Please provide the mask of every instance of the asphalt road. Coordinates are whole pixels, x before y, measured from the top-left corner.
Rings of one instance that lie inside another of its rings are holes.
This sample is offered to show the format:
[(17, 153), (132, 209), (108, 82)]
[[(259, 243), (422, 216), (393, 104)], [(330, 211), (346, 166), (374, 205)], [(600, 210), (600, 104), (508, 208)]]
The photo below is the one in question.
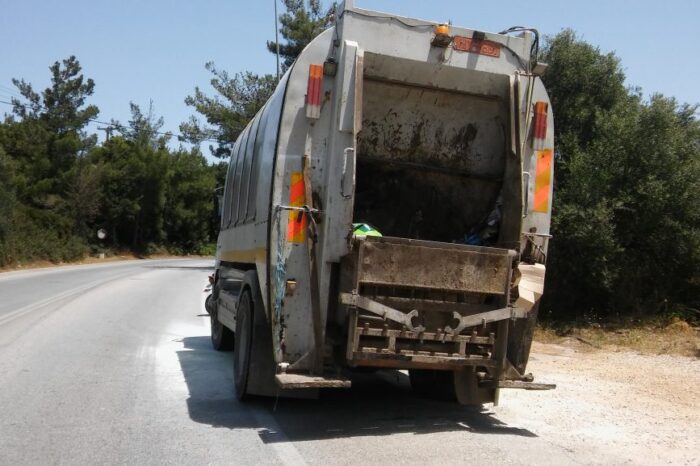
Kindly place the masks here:
[(203, 308), (204, 286), (213, 264), (211, 260), (170, 260), (166, 261), (138, 261), (0, 274), (0, 464), (398, 464), (551, 464), (612, 463), (630, 460), (591, 443), (573, 447), (548, 424), (556, 425), (558, 415), (545, 411), (530, 419), (513, 405), (532, 403), (547, 407), (547, 391), (502, 397), (502, 404), (512, 407), (477, 411), (454, 405), (422, 400), (412, 394), (402, 373), (355, 377), (351, 390), (324, 392), (320, 400), (256, 400), (242, 404), (235, 400), (232, 381), (232, 354), (213, 351), (209, 341), (209, 319)]

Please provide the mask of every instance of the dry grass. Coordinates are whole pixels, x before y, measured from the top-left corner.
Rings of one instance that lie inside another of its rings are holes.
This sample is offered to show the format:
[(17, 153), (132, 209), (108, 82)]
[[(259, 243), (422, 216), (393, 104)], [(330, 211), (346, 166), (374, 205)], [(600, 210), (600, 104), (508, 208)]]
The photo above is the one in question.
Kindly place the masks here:
[(630, 350), (648, 354), (669, 354), (696, 357), (700, 357), (700, 327), (695, 327), (680, 319), (674, 319), (671, 323), (665, 326), (653, 325), (642, 325), (625, 328), (614, 328), (597, 325), (554, 327), (543, 325), (538, 326), (535, 333), (535, 340), (544, 343), (552, 343), (580, 348), (593, 350), (598, 349), (615, 351)]

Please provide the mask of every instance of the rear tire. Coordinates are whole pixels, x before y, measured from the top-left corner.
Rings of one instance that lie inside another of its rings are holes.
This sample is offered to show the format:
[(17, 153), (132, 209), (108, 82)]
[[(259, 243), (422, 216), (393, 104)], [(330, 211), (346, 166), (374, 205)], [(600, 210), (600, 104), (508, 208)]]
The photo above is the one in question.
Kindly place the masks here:
[(421, 370), (409, 370), (409, 377), (413, 390), (421, 396), (430, 399), (444, 401), (457, 401), (460, 405), (476, 406), (495, 401), (495, 390), (479, 387), (479, 380), (476, 372), (465, 369), (455, 371)]
[(419, 369), (411, 369), (409, 372), (409, 379), (413, 390), (422, 397), (442, 401), (457, 401), (455, 396), (453, 375), (451, 371), (446, 371)]
[(234, 333), (220, 322), (218, 321), (218, 317), (215, 306), (210, 314), (211, 330), (211, 340), (213, 348), (218, 351), (229, 351), (234, 349), (235, 338), (234, 337)]
[(520, 374), (525, 375), (530, 353), (537, 319), (540, 301), (538, 299), (525, 319), (517, 319), (509, 323), (507, 356), (512, 365), (516, 368)]
[(236, 322), (236, 333), (233, 370), (236, 395), (239, 400), (243, 400), (248, 397), (247, 388), (253, 339), (253, 305), (249, 290), (244, 290), (241, 295), (237, 311)]
[(496, 402), (496, 389), (490, 388), (484, 388), (479, 386), (479, 378), (477, 372), (469, 369), (462, 369), (453, 373), (454, 381), (454, 388), (457, 400), (461, 405), (476, 406), (480, 406), (486, 403)]

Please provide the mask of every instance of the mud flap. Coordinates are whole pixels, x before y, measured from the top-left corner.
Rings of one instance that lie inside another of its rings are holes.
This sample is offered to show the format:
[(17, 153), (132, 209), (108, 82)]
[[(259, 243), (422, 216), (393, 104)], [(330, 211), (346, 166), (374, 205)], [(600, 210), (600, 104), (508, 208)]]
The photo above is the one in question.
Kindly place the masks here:
[(251, 395), (266, 396), (276, 396), (298, 398), (318, 398), (318, 389), (293, 390), (281, 389), (275, 381), (275, 365), (272, 346), (272, 335), (270, 325), (266, 318), (256, 271), (248, 271), (244, 276), (244, 283), (251, 292), (253, 303), (253, 335), (246, 392)]
[(508, 345), (507, 358), (519, 373), (524, 374), (526, 370), (534, 334), (540, 302), (538, 299), (524, 319), (511, 320), (508, 335)]

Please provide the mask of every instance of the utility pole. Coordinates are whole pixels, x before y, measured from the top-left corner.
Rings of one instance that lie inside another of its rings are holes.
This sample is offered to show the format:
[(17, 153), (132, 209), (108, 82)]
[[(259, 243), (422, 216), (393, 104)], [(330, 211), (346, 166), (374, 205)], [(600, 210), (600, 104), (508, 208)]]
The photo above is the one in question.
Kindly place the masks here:
[(97, 127), (97, 130), (100, 130), (105, 131), (106, 139), (106, 141), (109, 141), (111, 137), (112, 133), (114, 129), (112, 126), (107, 126), (103, 127)]
[(278, 21), (277, 4), (278, 0), (274, 0), (275, 29), (275, 33), (276, 51), (277, 75), (277, 80), (279, 83), (280, 77), (280, 63), (279, 59), (280, 53), (279, 48), (278, 25)]

